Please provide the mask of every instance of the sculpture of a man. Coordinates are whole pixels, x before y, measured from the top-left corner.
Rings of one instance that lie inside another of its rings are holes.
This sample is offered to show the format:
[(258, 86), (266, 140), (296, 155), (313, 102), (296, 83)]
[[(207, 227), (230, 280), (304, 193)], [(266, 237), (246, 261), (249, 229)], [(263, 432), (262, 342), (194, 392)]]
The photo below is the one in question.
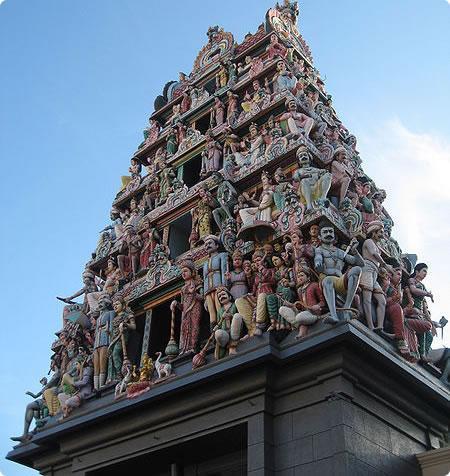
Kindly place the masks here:
[(294, 327), (299, 329), (298, 338), (302, 338), (306, 336), (308, 331), (308, 327), (318, 322), (325, 309), (325, 300), (319, 284), (316, 282), (312, 282), (310, 277), (311, 273), (308, 268), (304, 268), (297, 271), (296, 281), (298, 286), (297, 292), (299, 300), (294, 304), (286, 302), (279, 310), (280, 315)]
[[(383, 328), (386, 305), (386, 299), (380, 285), (377, 280), (379, 267), (381, 266), (391, 268), (382, 258), (378, 244), (383, 237), (383, 223), (380, 221), (372, 221), (367, 228), (367, 238), (364, 242), (362, 248), (362, 255), (365, 264), (362, 270), (360, 281), (360, 286), (362, 289), (362, 301), (364, 313), (368, 327), (373, 330), (381, 332)], [(377, 324), (375, 329), (372, 316), (372, 301), (375, 301), (376, 307), (376, 320)]]
[(314, 125), (314, 120), (310, 117), (302, 113), (297, 111), (297, 104), (295, 99), (288, 99), (286, 102), (286, 107), (287, 111), (278, 119), (281, 121), (286, 121), (287, 123), (288, 129), (291, 134), (296, 137), (300, 137), (304, 133), (305, 137), (309, 137), (309, 136)]
[[(127, 225), (125, 231), (125, 236), (122, 244), (121, 251), (117, 258), (119, 268), (123, 278), (127, 278), (131, 274), (133, 278), (138, 272), (140, 264), (140, 254), (142, 247), (142, 240), (136, 232), (134, 226), (130, 225)], [(127, 250), (127, 254), (123, 253)]]
[(224, 252), (219, 252), (219, 240), (215, 235), (211, 235), (204, 238), (205, 247), (208, 254), (208, 259), (203, 265), (203, 271), (205, 306), (210, 316), (211, 328), (217, 323), (217, 312), (220, 306), (217, 296), (216, 291), (219, 286), (225, 285), (226, 280), (225, 276), (228, 270), (228, 254)]
[(92, 315), (97, 313), (97, 297), (98, 287), (95, 281), (95, 276), (94, 272), (87, 268), (86, 268), (82, 274), (83, 286), (81, 289), (70, 296), (65, 298), (57, 297), (59, 300), (64, 302), (68, 304), (74, 304), (72, 300), (80, 296), (84, 295), (84, 298), (82, 308), (83, 313), (87, 315), (89, 314)]
[(300, 147), (296, 153), (300, 168), (294, 173), (293, 178), (295, 181), (299, 182), (299, 190), (306, 205), (306, 212), (311, 212), (313, 203), (319, 201), (324, 201), (326, 198), (331, 186), (331, 175), (327, 170), (314, 167), (311, 164), (311, 159), (309, 151), (306, 148)]
[(287, 71), (285, 62), (282, 60), (277, 61), (277, 73), (274, 79), (274, 93), (280, 93), (284, 91), (294, 91), (297, 84), (297, 80), (295, 76), (291, 72)]
[[(322, 244), (316, 248), (314, 260), (315, 270), (320, 273), (320, 277), (322, 284), (323, 293), (330, 312), (330, 316), (326, 322), (333, 323), (338, 323), (340, 320), (337, 313), (336, 306), (336, 294), (342, 297), (345, 301), (343, 308), (343, 315), (345, 320), (351, 318), (351, 306), (358, 287), (364, 261), (356, 249), (358, 243), (357, 239), (353, 239), (345, 252), (335, 246), (335, 232), (333, 226), (325, 222), (321, 222), (319, 236)], [(347, 263), (353, 267), (344, 273), (344, 267)]]
[(211, 132), (209, 130), (205, 135), (206, 140), (206, 144), (204, 152), (202, 154), (202, 169), (200, 175), (203, 179), (204, 178), (219, 170), (220, 168), (220, 163), (222, 156), (222, 147), (219, 142), (215, 140)]
[(47, 408), (45, 400), (45, 393), (49, 391), (53, 392), (59, 385), (61, 378), (61, 373), (58, 367), (56, 359), (52, 360), (51, 369), (54, 372), (49, 381), (45, 376), (40, 381), (42, 388), (38, 393), (34, 394), (33, 392), (28, 391), (25, 393), (35, 399), (33, 402), (29, 403), (26, 407), (24, 421), (24, 430), (22, 436), (12, 437), (10, 440), (24, 443), (31, 438), (29, 431), (30, 427), (36, 412), (41, 412)]
[(110, 343), (110, 336), (112, 332), (112, 325), (114, 317), (114, 312), (112, 309), (112, 303), (111, 298), (107, 293), (103, 293), (99, 298), (98, 305), (100, 314), (96, 321), (96, 325), (93, 350), (94, 382), (94, 389), (97, 390), (104, 386), (106, 381), (108, 357), (108, 347)]

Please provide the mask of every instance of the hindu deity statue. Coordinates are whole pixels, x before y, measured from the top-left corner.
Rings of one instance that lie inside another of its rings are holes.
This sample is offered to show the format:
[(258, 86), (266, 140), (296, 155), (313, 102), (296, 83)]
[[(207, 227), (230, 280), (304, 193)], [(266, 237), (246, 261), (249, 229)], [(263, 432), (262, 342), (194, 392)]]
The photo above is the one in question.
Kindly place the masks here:
[[(321, 243), (315, 250), (314, 265), (315, 269), (319, 274), (324, 296), (330, 312), (330, 317), (326, 318), (326, 322), (335, 324), (341, 320), (351, 319), (352, 314), (352, 304), (358, 287), (364, 260), (357, 250), (358, 241), (353, 239), (345, 251), (335, 246), (336, 237), (335, 236), (334, 227), (325, 221), (321, 221), (319, 235)], [(342, 319), (338, 316), (336, 306), (336, 296), (340, 296), (345, 301), (342, 308)], [(352, 265), (345, 273), (344, 268), (346, 264)]]
[(217, 324), (217, 312), (220, 306), (217, 296), (217, 287), (225, 285), (226, 281), (225, 275), (228, 270), (228, 254), (224, 252), (219, 252), (220, 241), (219, 238), (214, 235), (210, 235), (204, 238), (205, 247), (208, 254), (208, 259), (203, 265), (203, 278), (204, 282), (203, 287), (206, 307), (210, 317), (210, 323), (212, 328)]
[(308, 267), (302, 269), (298, 269), (296, 278), (298, 301), (294, 303), (285, 301), (283, 306), (280, 307), (279, 312), (281, 316), (295, 328), (299, 330), (297, 338), (302, 338), (307, 335), (309, 327), (318, 322), (322, 317), (326, 307), (325, 300), (319, 283), (311, 280), (311, 271)]
[(124, 298), (119, 292), (114, 296), (113, 307), (115, 314), (112, 323), (110, 337), (110, 342), (108, 346), (108, 366), (107, 383), (119, 381), (123, 376), (121, 372), (124, 362), (128, 360), (127, 345), (131, 331), (136, 330), (136, 324), (133, 312), (127, 306)]
[(299, 169), (293, 174), (293, 179), (299, 183), (299, 188), (301, 199), (306, 203), (306, 213), (312, 211), (314, 202), (320, 204), (324, 203), (331, 186), (331, 174), (325, 169), (320, 169), (311, 165), (311, 157), (309, 152), (305, 147), (300, 147), (296, 153), (299, 164)]
[(408, 285), (413, 301), (413, 307), (418, 311), (418, 315), (431, 323), (431, 329), (418, 335), (419, 349), (420, 358), (426, 361), (433, 339), (433, 333), (436, 333), (425, 298), (430, 298), (433, 302), (433, 294), (425, 288), (423, 281), (426, 277), (428, 272), (428, 266), (424, 263), (419, 263), (414, 267), (414, 271), (409, 280)]
[(199, 199), (196, 206), (192, 211), (192, 230), (190, 240), (191, 248), (196, 246), (199, 242), (203, 242), (206, 236), (211, 235), (213, 223), (212, 216), (212, 212), (218, 205), (217, 201), (208, 190), (206, 187), (203, 186), (198, 189)]
[(103, 293), (99, 298), (98, 304), (100, 313), (96, 321), (95, 333), (93, 351), (93, 363), (94, 389), (97, 390), (105, 385), (107, 373), (108, 355), (108, 347), (110, 343), (110, 337), (112, 330), (112, 326), (115, 314), (112, 308), (112, 303), (110, 295)]
[(286, 121), (288, 130), (291, 135), (295, 138), (297, 138), (303, 135), (308, 138), (314, 125), (314, 120), (310, 117), (302, 113), (297, 111), (297, 103), (295, 99), (287, 99), (285, 104), (287, 111), (280, 117), (279, 121)]
[(271, 60), (278, 56), (279, 57), (286, 57), (287, 55), (287, 48), (281, 43), (280, 42), (278, 36), (274, 33), (273, 33), (270, 38), (270, 43), (266, 49), (266, 50), (268, 54), (268, 58)]
[(177, 308), (182, 312), (180, 332), (179, 351), (180, 355), (188, 352), (192, 352), (196, 351), (199, 343), (200, 327), (202, 312), (203, 297), (202, 292), (202, 283), (198, 275), (194, 262), (190, 261), (181, 262), (181, 274), (184, 281), (184, 285), (181, 289), (181, 301), (179, 304), (175, 299), (171, 304), (171, 309), (173, 313)]
[[(373, 330), (379, 332), (383, 331), (386, 303), (385, 295), (377, 279), (380, 266), (390, 269), (390, 266), (383, 260), (378, 244), (383, 236), (383, 225), (381, 221), (372, 221), (367, 228), (367, 238), (364, 242), (362, 248), (362, 255), (365, 264), (362, 270), (359, 286), (362, 290), (362, 302), (364, 313), (368, 327)], [(376, 308), (376, 328), (374, 325), (372, 314), (372, 305), (374, 301)]]
[(281, 93), (285, 91), (289, 91), (295, 95), (296, 91), (297, 82), (297, 78), (291, 72), (286, 69), (286, 63), (282, 60), (277, 61), (277, 72), (274, 78), (274, 93)]
[(140, 268), (140, 255), (143, 244), (133, 225), (127, 225), (125, 228), (125, 235), (117, 258), (118, 266), (121, 272), (123, 279), (134, 278), (137, 274)]
[(214, 331), (214, 335), (216, 343), (215, 352), (215, 358), (218, 360), (224, 357), (228, 354), (235, 354), (240, 335), (242, 324), (242, 318), (237, 311), (237, 308), (229, 291), (226, 287), (220, 286), (217, 290), (217, 297), (219, 304), (217, 315), (218, 321)]
[(204, 151), (202, 154), (202, 168), (200, 174), (201, 178), (205, 178), (220, 169), (220, 163), (222, 156), (222, 147), (220, 143), (214, 139), (214, 138), (210, 130), (205, 135), (206, 142), (206, 146)]

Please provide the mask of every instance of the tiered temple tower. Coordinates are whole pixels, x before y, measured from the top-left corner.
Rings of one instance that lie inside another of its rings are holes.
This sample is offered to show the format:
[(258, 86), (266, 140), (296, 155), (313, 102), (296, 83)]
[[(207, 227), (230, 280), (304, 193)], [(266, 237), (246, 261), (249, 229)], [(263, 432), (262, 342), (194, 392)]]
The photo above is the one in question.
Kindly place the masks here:
[(122, 187), (112, 203), (111, 222), (101, 233), (95, 250), (82, 273), (83, 287), (71, 296), (58, 299), (64, 302), (62, 326), (52, 347), (51, 376), (27, 408), (24, 431), (8, 458), (51, 475), (174, 474), (280, 474), (379, 474), (412, 475), (421, 473), (415, 455), (445, 446), (449, 406), (447, 350), (431, 350), (432, 333), (446, 321), (433, 322), (426, 303), (432, 297), (423, 284), (428, 266), (405, 254), (391, 235), (393, 220), (383, 206), (386, 195), (364, 171), (355, 138), (338, 117), (308, 47), (297, 28), (298, 4), (287, 0), (267, 12), (264, 24), (238, 44), (230, 33), (217, 26), (208, 28), (208, 40), (195, 59), (192, 72), (166, 84), (155, 104), (144, 139), (131, 159), (128, 176), (122, 178)]

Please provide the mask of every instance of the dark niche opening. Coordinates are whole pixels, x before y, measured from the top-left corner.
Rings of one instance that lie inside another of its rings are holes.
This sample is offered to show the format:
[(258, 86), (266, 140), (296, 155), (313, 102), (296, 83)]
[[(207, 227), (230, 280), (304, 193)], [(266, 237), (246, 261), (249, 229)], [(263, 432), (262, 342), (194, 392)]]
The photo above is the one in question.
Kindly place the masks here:
[(204, 115), (200, 118), (195, 121), (195, 126), (197, 130), (199, 130), (203, 136), (210, 127), (210, 114), (208, 110), (208, 113)]
[(182, 178), (184, 183), (190, 188), (200, 182), (200, 175), (202, 162), (201, 153), (200, 153), (185, 163), (183, 165), (183, 174)]
[(192, 218), (190, 213), (186, 213), (169, 224), (169, 239), (168, 243), (170, 250), (170, 255), (172, 259), (173, 259), (184, 253), (190, 249), (189, 238), (191, 233), (192, 225)]
[[(154, 307), (151, 311), (151, 320), (148, 347), (148, 355), (155, 360), (156, 359), (155, 352), (161, 352), (164, 354), (165, 349), (170, 338), (171, 322), (171, 314), (170, 305), (172, 298)], [(178, 336), (176, 336), (177, 342), (178, 340)]]

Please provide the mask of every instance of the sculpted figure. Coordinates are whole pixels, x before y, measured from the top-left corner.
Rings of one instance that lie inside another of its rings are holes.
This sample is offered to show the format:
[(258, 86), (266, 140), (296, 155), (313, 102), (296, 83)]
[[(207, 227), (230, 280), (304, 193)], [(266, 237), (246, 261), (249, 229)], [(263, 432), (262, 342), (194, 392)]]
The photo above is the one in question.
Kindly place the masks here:
[(199, 194), (199, 200), (196, 207), (192, 211), (192, 231), (190, 239), (191, 248), (197, 245), (197, 243), (203, 240), (212, 233), (212, 212), (217, 206), (217, 201), (205, 187), (200, 187), (198, 192)]
[(166, 151), (168, 156), (172, 156), (173, 155), (177, 152), (178, 148), (178, 137), (177, 130), (175, 126), (174, 126), (170, 129), (166, 142)]
[[(142, 247), (142, 240), (136, 232), (134, 226), (128, 224), (125, 229), (125, 234), (120, 251), (120, 253), (117, 258), (119, 268), (124, 279), (128, 278), (130, 274), (134, 278), (139, 271), (140, 263), (140, 255)], [(127, 254), (123, 253), (127, 252)]]
[(232, 126), (236, 123), (239, 114), (238, 109), (239, 108), (238, 103), (239, 97), (230, 90), (230, 91), (227, 92), (228, 103), (227, 108), (227, 120), (228, 124)]
[(279, 325), (278, 310), (278, 298), (275, 292), (276, 281), (274, 268), (270, 267), (269, 262), (270, 257), (261, 250), (256, 250), (252, 257), (253, 263), (256, 269), (256, 275), (254, 280), (252, 293), (256, 298), (256, 328), (253, 335), (261, 335), (265, 327), (268, 320), (270, 320), (270, 325), (267, 331), (272, 331), (277, 329)]
[(296, 153), (300, 168), (294, 173), (293, 179), (299, 183), (299, 189), (302, 198), (305, 202), (306, 206), (306, 213), (312, 210), (314, 201), (324, 202), (331, 186), (331, 174), (324, 169), (319, 169), (311, 165), (311, 159), (309, 151), (306, 148), (300, 147)]
[(216, 74), (216, 89), (220, 89), (227, 86), (228, 82), (228, 71), (225, 64), (222, 62), (220, 62), (220, 66), (219, 70)]
[(177, 308), (181, 310), (182, 314), (180, 332), (179, 351), (180, 355), (189, 352), (196, 352), (199, 341), (200, 326), (202, 311), (202, 305), (203, 299), (201, 287), (201, 281), (198, 276), (194, 261), (184, 261), (181, 266), (181, 274), (184, 281), (184, 285), (181, 289), (181, 304), (174, 300), (171, 304), (171, 309), (173, 313)]
[(51, 365), (51, 371), (54, 371), (52, 376), (49, 381), (45, 376), (40, 381), (42, 388), (38, 393), (34, 394), (33, 392), (27, 391), (26, 394), (32, 397), (35, 400), (26, 406), (24, 421), (24, 428), (22, 436), (11, 437), (11, 440), (23, 443), (29, 440), (32, 436), (29, 431), (31, 424), (36, 413), (39, 412), (41, 417), (45, 418), (50, 415), (45, 398), (45, 394), (49, 392), (53, 394), (55, 393), (61, 379), (61, 373), (58, 367), (56, 359), (53, 359)]
[(308, 116), (302, 113), (297, 111), (297, 104), (295, 99), (289, 99), (285, 102), (287, 111), (278, 119), (281, 121), (286, 121), (289, 132), (295, 137), (300, 137), (304, 133), (305, 137), (309, 137), (312, 129), (314, 125), (314, 120)]
[(96, 321), (93, 356), (94, 376), (94, 389), (97, 390), (105, 385), (107, 373), (108, 353), (108, 347), (110, 343), (110, 337), (112, 330), (112, 325), (114, 317), (114, 312), (112, 309), (112, 303), (111, 298), (108, 294), (104, 293), (99, 297), (99, 308), (100, 314)]
[(93, 373), (92, 362), (90, 358), (87, 358), (82, 361), (77, 361), (76, 365), (77, 373), (76, 377), (72, 378), (66, 374), (66, 383), (74, 388), (74, 392), (72, 394), (62, 393), (58, 394), (58, 398), (60, 401), (62, 412), (62, 418), (65, 418), (69, 416), (73, 409), (79, 407), (83, 402), (92, 392), (92, 379)]
[(235, 354), (241, 331), (242, 323), (242, 318), (237, 311), (236, 306), (228, 289), (221, 285), (217, 290), (217, 297), (220, 305), (217, 314), (218, 322), (215, 328), (214, 335), (216, 343), (215, 352), (215, 358), (218, 360), (224, 357), (228, 354)]
[(176, 178), (176, 173), (172, 166), (167, 164), (165, 158), (161, 164), (161, 170), (159, 174), (159, 188), (160, 190), (158, 203), (162, 203), (166, 201), (167, 198), (171, 192), (173, 183)]
[(234, 220), (234, 213), (233, 215), (234, 208), (238, 201), (238, 193), (230, 181), (224, 180), (218, 187), (216, 196), (219, 203), (220, 207), (213, 210), (213, 216), (216, 223), (222, 232), (223, 226), (226, 220)]
[(230, 87), (236, 83), (238, 78), (237, 73), (237, 68), (235, 64), (230, 60), (229, 59), (226, 63), (229, 80), (228, 81), (228, 86), (230, 86)]
[(82, 312), (87, 315), (91, 314), (95, 314), (97, 311), (97, 297), (98, 287), (95, 281), (95, 276), (94, 272), (86, 268), (82, 275), (83, 283), (83, 287), (72, 295), (66, 298), (58, 297), (56, 298), (68, 304), (75, 304), (72, 300), (80, 296), (84, 295), (84, 298), (82, 308)]
[(304, 243), (304, 239), (301, 230), (298, 230), (290, 234), (291, 242), (286, 244), (285, 248), (288, 254), (289, 255), (293, 255), (294, 262), (294, 266), (295, 276), (299, 272), (305, 268), (312, 268), (315, 253), (314, 246), (308, 243)]
[(222, 125), (225, 121), (225, 107), (222, 101), (217, 97), (216, 97), (214, 102), (214, 106), (211, 108), (210, 115), (210, 127), (213, 128)]
[(253, 320), (253, 311), (255, 304), (253, 297), (249, 295), (249, 287), (253, 285), (251, 268), (249, 268), (250, 262), (246, 262), (248, 268), (244, 269), (243, 255), (239, 250), (235, 250), (232, 256), (233, 270), (226, 273), (226, 284), (234, 301), (237, 311), (241, 317), (249, 336), (253, 335), (255, 328), (255, 324)]
[(145, 144), (150, 144), (154, 142), (159, 136), (161, 126), (160, 125), (157, 121), (153, 119), (149, 119), (149, 125), (143, 132), (144, 138), (144, 142), (139, 146), (141, 147)]
[[(294, 302), (295, 298), (294, 287), (295, 289), (295, 284), (294, 277), (292, 269), (288, 268), (284, 259), (277, 255), (272, 256), (272, 262), (275, 269), (275, 279), (277, 284), (276, 289), (276, 293), (280, 298), (282, 302)], [(281, 323), (280, 328), (284, 328), (283, 322)]]
[(319, 246), (321, 243), (319, 236), (319, 234), (320, 230), (319, 225), (315, 224), (310, 226), (309, 233), (310, 239), (308, 240), (308, 244), (310, 244), (315, 247)]
[(243, 226), (251, 225), (256, 221), (272, 222), (272, 212), (274, 205), (274, 190), (270, 176), (267, 171), (263, 171), (261, 175), (261, 180), (263, 188), (259, 201), (258, 206), (250, 208), (246, 208), (239, 210), (240, 217), (241, 217)]
[(319, 284), (316, 282), (311, 282), (310, 270), (307, 267), (298, 271), (296, 279), (298, 287), (297, 292), (299, 300), (294, 304), (287, 302), (279, 309), (280, 315), (295, 328), (299, 330), (297, 338), (302, 338), (306, 336), (308, 331), (309, 326), (315, 324), (321, 317), (325, 309), (325, 300)]
[[(320, 273), (320, 278), (324, 295), (326, 301), (330, 312), (330, 317), (325, 321), (332, 324), (340, 322), (336, 308), (336, 294), (342, 297), (345, 301), (343, 308), (343, 315), (345, 320), (351, 318), (351, 313), (350, 309), (358, 287), (364, 261), (356, 249), (358, 245), (358, 241), (353, 239), (345, 252), (334, 245), (335, 241), (335, 234), (333, 226), (321, 222), (319, 236), (322, 244), (315, 249), (315, 254), (314, 263), (316, 271)], [(344, 267), (346, 263), (352, 266), (348, 271), (344, 273)]]
[(261, 58), (257, 56), (257, 57), (251, 59), (250, 67), (249, 72), (249, 77), (252, 78), (258, 75), (264, 68), (264, 64)]
[(106, 293), (111, 296), (118, 291), (120, 276), (121, 278), (121, 273), (114, 258), (111, 255), (108, 259), (107, 266), (104, 272), (99, 276), (104, 276), (105, 280), (103, 284), (102, 291)]
[[(367, 238), (364, 242), (362, 248), (362, 255), (365, 264), (362, 270), (360, 281), (360, 286), (362, 290), (362, 301), (364, 313), (368, 328), (378, 332), (382, 332), (383, 328), (386, 304), (385, 296), (377, 280), (380, 265), (389, 269), (392, 269), (382, 258), (378, 245), (383, 236), (383, 224), (379, 221), (373, 221), (368, 225), (367, 232)], [(372, 316), (372, 300), (375, 301), (376, 309), (376, 320), (377, 324), (375, 329)]]
[(432, 326), (431, 329), (418, 335), (419, 348), (419, 352), (421, 359), (427, 361), (427, 356), (430, 350), (433, 339), (433, 334), (436, 333), (425, 298), (430, 298), (433, 302), (433, 294), (425, 288), (423, 281), (427, 275), (428, 271), (428, 266), (424, 263), (417, 263), (413, 273), (408, 282), (413, 301), (413, 306), (420, 314), (422, 318), (430, 322)]
[(123, 234), (123, 225), (122, 220), (120, 216), (120, 212), (117, 208), (113, 207), (110, 212), (111, 224), (104, 228), (100, 233), (109, 232), (109, 236), (111, 241), (113, 242), (121, 238)]
[(152, 225), (149, 219), (147, 217), (143, 219), (144, 223), (144, 229), (142, 233), (143, 246), (140, 252), (140, 269), (147, 269), (149, 264), (149, 259), (154, 250), (156, 245), (161, 243), (161, 238), (156, 227)]
[(248, 72), (250, 70), (252, 63), (252, 57), (248, 55), (244, 57), (244, 63), (238, 63), (237, 71), (239, 76), (241, 76)]
[(190, 89), (188, 86), (182, 93), (182, 98), (180, 110), (180, 114), (183, 114), (188, 111), (191, 107), (191, 102), (192, 104), (190, 93)]
[(205, 149), (202, 155), (202, 168), (200, 174), (201, 178), (206, 178), (214, 172), (220, 171), (220, 163), (222, 156), (222, 147), (220, 143), (213, 138), (211, 131), (207, 131), (205, 135), (206, 143)]
[(352, 179), (354, 172), (353, 168), (347, 163), (347, 153), (345, 147), (340, 147), (335, 150), (334, 159), (331, 164), (332, 182), (331, 188), (338, 193), (339, 203), (342, 203), (347, 195), (348, 188)]
[(275, 187), (274, 188), (274, 203), (276, 208), (278, 212), (282, 212), (285, 208), (286, 204), (286, 197), (293, 189), (293, 188), (290, 182), (287, 178), (281, 167), (278, 167), (274, 174)]
[(156, 176), (152, 170), (150, 181), (147, 185), (143, 196), (144, 202), (144, 209), (146, 213), (152, 211), (156, 206), (160, 191), (159, 182)]
[(217, 324), (217, 312), (220, 306), (217, 296), (217, 288), (224, 285), (226, 281), (225, 275), (228, 270), (228, 254), (224, 252), (219, 253), (219, 239), (213, 235), (204, 238), (205, 247), (208, 254), (208, 259), (203, 265), (203, 277), (204, 283), (203, 287), (204, 291), (206, 308), (210, 316), (210, 321), (212, 329)]
[(385, 315), (387, 320), (391, 325), (392, 331), (394, 335), (395, 344), (400, 354), (409, 360), (412, 360), (406, 337), (407, 332), (405, 328), (405, 319), (401, 305), (402, 299), (401, 281), (402, 275), (402, 271), (400, 267), (388, 269), (384, 268), (380, 268), (379, 273), (379, 279), (380, 285), (386, 296), (386, 311)]
[(110, 342), (108, 348), (108, 368), (107, 383), (116, 382), (122, 378), (122, 367), (128, 359), (127, 352), (127, 343), (129, 339), (130, 332), (136, 329), (136, 325), (133, 312), (126, 306), (124, 298), (119, 293), (114, 296), (113, 307), (115, 314), (112, 323), (110, 337)]
[(284, 91), (289, 91), (295, 93), (297, 83), (297, 79), (291, 72), (287, 71), (285, 61), (281, 60), (277, 62), (277, 73), (274, 78), (274, 93), (280, 93)]
[(264, 140), (263, 135), (258, 132), (258, 126), (253, 122), (249, 127), (250, 136), (249, 141), (248, 153), (246, 155), (244, 163), (247, 165), (256, 163), (259, 158), (263, 157), (265, 149), (265, 144)]
[(129, 171), (132, 179), (139, 178), (140, 178), (142, 169), (142, 166), (137, 158), (132, 158), (131, 160), (131, 164), (129, 168)]
[(274, 33), (273, 33), (270, 38), (270, 43), (266, 50), (268, 54), (268, 59), (272, 60), (273, 59), (277, 56), (282, 57), (286, 57), (287, 53), (287, 49), (284, 45), (279, 42), (278, 36)]

